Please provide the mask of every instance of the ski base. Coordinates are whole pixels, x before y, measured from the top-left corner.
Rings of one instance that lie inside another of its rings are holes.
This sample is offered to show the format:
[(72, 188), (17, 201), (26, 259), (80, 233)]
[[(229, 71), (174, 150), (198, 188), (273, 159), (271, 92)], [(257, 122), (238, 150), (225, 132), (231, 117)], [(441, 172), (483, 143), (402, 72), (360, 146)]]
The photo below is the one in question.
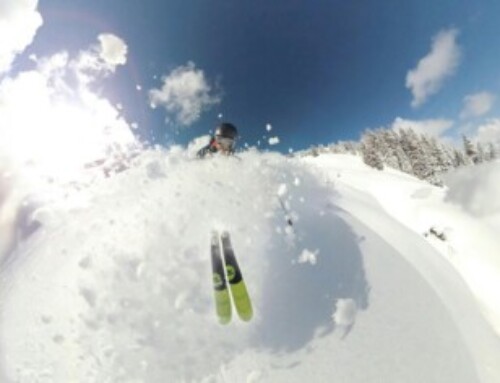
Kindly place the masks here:
[[(250, 321), (253, 316), (253, 310), (250, 297), (232, 246), (229, 233), (225, 230), (219, 238), (218, 232), (214, 231), (211, 238), (211, 251), (213, 278), (213, 283), (216, 311), (220, 324), (227, 324), (231, 321), (232, 313), (232, 309), (231, 298), (237, 313), (241, 320), (246, 321)], [(222, 244), (222, 252), (221, 247), (220, 241)]]
[(224, 259), (226, 266), (227, 279), (229, 283), (232, 297), (237, 313), (241, 320), (246, 321), (250, 321), (253, 316), (253, 309), (246, 285), (242, 274), (234, 253), (228, 232), (223, 232), (221, 236)]
[(229, 291), (227, 287), (226, 278), (224, 270), (224, 265), (220, 249), (218, 232), (212, 233), (211, 246), (212, 269), (213, 275), (213, 283), (216, 311), (220, 324), (227, 324), (231, 321), (232, 313), (231, 301)]

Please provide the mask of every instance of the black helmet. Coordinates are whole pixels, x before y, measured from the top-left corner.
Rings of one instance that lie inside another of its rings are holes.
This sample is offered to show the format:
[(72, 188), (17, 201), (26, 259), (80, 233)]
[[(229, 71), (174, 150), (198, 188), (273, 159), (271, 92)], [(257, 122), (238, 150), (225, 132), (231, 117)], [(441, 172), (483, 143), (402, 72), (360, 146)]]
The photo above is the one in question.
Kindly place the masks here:
[(223, 123), (222, 123), (216, 128), (215, 133), (215, 137), (218, 138), (226, 138), (234, 140), (238, 137), (238, 134), (237, 129), (233, 124), (225, 122)]

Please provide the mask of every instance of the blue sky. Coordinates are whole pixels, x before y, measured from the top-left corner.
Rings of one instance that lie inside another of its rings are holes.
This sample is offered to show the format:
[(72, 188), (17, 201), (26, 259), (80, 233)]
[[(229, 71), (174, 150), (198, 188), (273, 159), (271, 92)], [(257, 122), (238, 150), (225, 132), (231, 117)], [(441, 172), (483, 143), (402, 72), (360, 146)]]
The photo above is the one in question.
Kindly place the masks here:
[[(452, 136), (464, 131), (474, 135), (481, 126), (500, 117), (496, 99), (500, 91), (500, 1), (424, 1), (266, 0), (239, 1), (175, 0), (114, 1), (110, 0), (40, 0), (37, 7), (44, 21), (25, 54), (48, 55), (64, 49), (74, 53), (94, 42), (100, 33), (111, 33), (121, 38), (127, 46), (127, 62), (103, 87), (102, 92), (114, 102), (123, 105), (122, 112), (129, 121), (138, 122), (140, 136), (160, 144), (185, 143), (213, 128), (221, 117), (239, 126), (243, 141), (253, 145), (263, 137), (278, 136), (281, 142), (272, 149), (283, 151), (356, 138), (367, 128), (388, 127), (401, 120), (420, 123), (423, 130), (427, 129), (426, 120), (447, 121), (437, 127), (431, 123), (429, 129)], [(170, 100), (151, 109), (151, 89), (161, 92), (164, 78), (190, 72), (203, 83), (202, 100)], [(195, 117), (181, 119), (175, 101), (199, 109)], [(415, 72), (413, 85), (407, 84), (410, 71)], [(265, 130), (268, 123), (274, 128), (270, 133)], [(19, 59), (17, 69), (27, 62)], [(415, 92), (421, 93), (417, 102)]]

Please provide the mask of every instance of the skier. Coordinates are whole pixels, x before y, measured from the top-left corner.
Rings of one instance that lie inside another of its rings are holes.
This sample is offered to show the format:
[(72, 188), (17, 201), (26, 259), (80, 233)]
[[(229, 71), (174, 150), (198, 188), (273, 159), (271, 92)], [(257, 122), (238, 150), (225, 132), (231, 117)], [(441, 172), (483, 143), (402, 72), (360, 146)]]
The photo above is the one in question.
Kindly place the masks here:
[[(211, 246), (210, 246), (213, 277), (213, 283), (216, 313), (221, 324), (226, 324), (230, 322), (232, 313), (233, 304), (239, 316), (243, 321), (247, 321), (251, 320), (253, 313), (252, 305), (243, 276), (238, 263), (232, 246), (229, 232), (225, 231), (221, 233), (213, 229), (211, 237)], [(201, 158), (218, 153), (225, 155), (233, 155), (235, 150), (235, 143), (238, 136), (237, 128), (232, 124), (227, 122), (223, 122), (215, 129), (215, 133), (211, 138), (209, 144), (199, 150), (197, 156)]]
[(234, 153), (236, 140), (238, 136), (237, 128), (232, 124), (227, 122), (223, 122), (216, 128), (214, 136), (210, 140), (209, 144), (198, 151), (197, 156), (200, 158), (204, 158), (207, 154), (211, 154), (220, 153), (226, 155), (230, 155)]

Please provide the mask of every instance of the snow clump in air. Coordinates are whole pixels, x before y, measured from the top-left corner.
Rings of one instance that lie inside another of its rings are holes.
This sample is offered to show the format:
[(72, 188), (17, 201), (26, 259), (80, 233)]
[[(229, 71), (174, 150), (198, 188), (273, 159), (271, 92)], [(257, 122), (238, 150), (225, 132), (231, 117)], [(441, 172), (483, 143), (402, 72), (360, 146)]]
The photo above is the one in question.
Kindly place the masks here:
[(318, 250), (313, 251), (307, 250), (309, 249), (304, 249), (300, 255), (298, 261), (298, 263), (302, 264), (305, 263), (309, 263), (314, 266), (317, 262), (317, 256), (319, 252)]
[(280, 141), (278, 137), (270, 137), (268, 141), (270, 145), (275, 145), (279, 144)]
[(500, 213), (500, 182), (500, 162), (493, 162), (477, 166), (460, 169), (448, 175), (446, 179), (446, 183), (448, 187), (447, 200), (459, 204), (467, 211), (477, 216), (482, 216), (496, 213)]
[(333, 319), (335, 323), (340, 326), (344, 326), (346, 327), (350, 326), (354, 324), (357, 311), (357, 307), (356, 302), (352, 299), (339, 299), (336, 303), (336, 309), (333, 315)]
[(277, 193), (279, 197), (281, 197), (285, 196), (288, 192), (288, 188), (286, 184), (280, 184), (279, 188)]

